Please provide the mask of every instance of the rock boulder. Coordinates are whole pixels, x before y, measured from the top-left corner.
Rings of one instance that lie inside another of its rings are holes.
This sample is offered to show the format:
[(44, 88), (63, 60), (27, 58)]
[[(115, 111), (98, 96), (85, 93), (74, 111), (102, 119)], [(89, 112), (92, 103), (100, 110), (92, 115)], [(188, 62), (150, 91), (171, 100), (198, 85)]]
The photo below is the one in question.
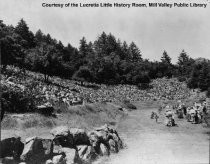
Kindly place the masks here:
[(27, 163), (34, 164), (39, 164), (45, 160), (45, 150), (43, 146), (42, 139), (37, 137), (30, 137), (32, 138), (27, 138), (25, 144), (25, 146), (23, 152), (21, 156), (21, 160)]
[(14, 159), (19, 160), (20, 156), (22, 153), (24, 148), (24, 144), (21, 142), (21, 138), (19, 137), (13, 137), (5, 139), (0, 142), (0, 148), (1, 146), (0, 151), (1, 151), (0, 154), (0, 158), (9, 157), (13, 157)]
[(70, 132), (68, 127), (66, 126), (62, 126), (58, 127), (52, 130), (51, 133), (54, 137), (53, 141), (54, 141), (56, 145), (61, 145), (63, 147), (67, 147), (72, 148), (76, 147), (74, 145), (73, 135)]
[(84, 129), (74, 128), (70, 128), (70, 133), (71, 133), (73, 137), (74, 145), (90, 145), (89, 137), (88, 136), (85, 130)]

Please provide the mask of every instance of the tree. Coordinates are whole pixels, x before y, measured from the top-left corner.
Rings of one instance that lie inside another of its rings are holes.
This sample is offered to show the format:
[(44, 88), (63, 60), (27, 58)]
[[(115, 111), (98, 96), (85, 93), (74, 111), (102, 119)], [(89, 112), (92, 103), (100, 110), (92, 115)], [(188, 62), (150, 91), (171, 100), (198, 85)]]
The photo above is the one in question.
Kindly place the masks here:
[(25, 73), (25, 61), (24, 63), (26, 55), (26, 54), (29, 49), (35, 47), (35, 39), (34, 34), (30, 31), (28, 26), (26, 22), (22, 19), (18, 22), (18, 23), (14, 30), (14, 31), (17, 36), (16, 39), (17, 37), (17, 43), (21, 46), (21, 50), (20, 54), (18, 58), (18, 64), (20, 68), (21, 66), (21, 71), (22, 69)]
[(124, 60), (125, 58), (124, 54), (123, 53), (123, 49), (122, 44), (120, 39), (118, 39), (116, 44), (116, 48), (115, 53), (119, 56), (120, 60)]
[(172, 77), (173, 73), (173, 66), (171, 62), (171, 59), (167, 52), (164, 50), (163, 54), (161, 58), (161, 61), (159, 65), (159, 68), (158, 68), (162, 76), (165, 76), (169, 78)]
[(177, 61), (178, 66), (178, 70), (180, 75), (183, 76), (184, 76), (188, 77), (190, 73), (192, 70), (192, 64), (194, 63), (193, 59), (190, 58), (184, 50), (183, 49), (178, 58), (178, 63)]
[(177, 64), (181, 66), (185, 65), (189, 60), (189, 56), (187, 54), (183, 49), (178, 58), (178, 63)]
[(77, 81), (80, 81), (82, 86), (83, 84), (83, 82), (86, 81), (91, 81), (92, 79), (92, 74), (88, 67), (80, 67), (78, 71), (77, 70), (73, 76), (73, 79)]
[(25, 21), (22, 18), (18, 23), (16, 27), (15, 28), (15, 33), (19, 34), (24, 41), (24, 43), (22, 40), (21, 44), (22, 43), (21, 45), (24, 46), (22, 47), (26, 49), (31, 48), (35, 46), (35, 42), (33, 33), (30, 30), (29, 32), (29, 28)]
[(163, 54), (161, 58), (161, 61), (162, 63), (167, 65), (171, 65), (171, 59), (167, 52), (164, 50)]
[(105, 53), (106, 55), (110, 55), (112, 53), (116, 53), (117, 49), (117, 42), (115, 36), (114, 36), (110, 33), (107, 37), (106, 44), (105, 49), (106, 47), (106, 52)]
[(194, 67), (190, 75), (190, 77), (188, 81), (188, 87), (193, 88), (198, 88), (198, 81), (199, 71), (197, 67)]
[(60, 40), (55, 46), (58, 51), (63, 54), (64, 48), (64, 46), (62, 42)]
[(44, 43), (44, 35), (40, 29), (35, 33), (35, 39), (36, 45), (40, 45), (43, 41)]
[(122, 47), (122, 52), (121, 59), (124, 60), (124, 59), (129, 60), (128, 53), (129, 55), (129, 50), (128, 45), (124, 40)]
[(53, 45), (58, 44), (56, 42), (58, 41), (54, 40), (53, 40), (51, 36), (49, 35), (51, 34), (46, 34), (48, 35), (44, 35), (43, 38), (43, 39), (46, 44), (52, 45), (55, 44)]
[(86, 63), (84, 64), (88, 65), (89, 68), (93, 68), (94, 61), (95, 59), (95, 55), (96, 57), (94, 50), (93, 51), (93, 46), (92, 42), (89, 42), (87, 45), (87, 53), (85, 59), (86, 57)]
[(86, 40), (84, 36), (80, 41), (80, 42), (79, 50), (80, 58), (84, 58), (87, 57), (88, 53), (88, 48), (89, 48)]
[(45, 43), (42, 43), (40, 46), (30, 50), (26, 58), (26, 63), (29, 69), (40, 72), (44, 74), (44, 79), (47, 83), (49, 80), (49, 76), (55, 75), (56, 73), (59, 69), (60, 64), (56, 50), (54, 47)]
[(102, 57), (105, 56), (107, 52), (106, 53), (107, 47), (107, 43), (106, 45), (107, 41), (107, 36), (105, 32), (103, 32), (94, 43), (94, 48), (95, 52), (98, 57)]
[(207, 62), (203, 62), (201, 66), (201, 69), (199, 74), (199, 78), (198, 87), (203, 91), (207, 90), (208, 88), (209, 86), (210, 88), (210, 64), (209, 62), (209, 66)]
[(14, 32), (14, 27), (12, 26), (7, 26), (1, 22), (0, 23), (0, 32), (1, 54), (1, 63), (3, 66), (3, 71), (4, 71), (7, 65), (18, 65), (20, 61), (23, 57), (22, 54), (23, 54), (22, 51), (23, 49), (19, 42), (21, 40), (20, 36), (15, 33)]
[(142, 56), (140, 50), (139, 49), (134, 42), (131, 42), (130, 46), (129, 44), (129, 57), (131, 62), (138, 62), (142, 61), (142, 57), (140, 56)]

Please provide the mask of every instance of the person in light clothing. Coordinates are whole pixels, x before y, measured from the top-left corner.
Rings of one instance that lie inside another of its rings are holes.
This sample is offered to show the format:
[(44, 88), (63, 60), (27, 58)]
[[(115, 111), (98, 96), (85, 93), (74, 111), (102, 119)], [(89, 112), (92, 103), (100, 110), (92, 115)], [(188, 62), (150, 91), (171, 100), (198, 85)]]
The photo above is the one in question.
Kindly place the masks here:
[(166, 115), (166, 126), (175, 126), (174, 115), (172, 109), (168, 106), (166, 106), (165, 117)]

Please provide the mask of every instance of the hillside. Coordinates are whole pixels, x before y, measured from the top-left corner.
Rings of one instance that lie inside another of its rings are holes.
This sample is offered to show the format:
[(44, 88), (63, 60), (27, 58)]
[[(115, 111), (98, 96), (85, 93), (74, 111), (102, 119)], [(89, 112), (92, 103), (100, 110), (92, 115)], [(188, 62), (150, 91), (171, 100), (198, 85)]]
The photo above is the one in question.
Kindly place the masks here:
[(131, 85), (108, 85), (89, 83), (84, 83), (83, 87), (81, 84), (75, 81), (63, 79), (56, 77), (50, 77), (50, 83), (45, 83), (43, 79), (44, 79), (44, 75), (39, 73), (35, 73), (30, 71), (26, 71), (26, 73), (22, 75), (19, 68), (10, 66), (7, 70), (7, 74), (2, 74), (1, 84), (3, 87), (3, 91), (9, 89), (19, 92), (24, 92), (29, 91), (32, 96), (34, 101), (36, 105), (42, 105), (43, 103), (50, 102), (54, 105), (61, 102), (66, 104), (71, 105), (73, 101), (93, 103), (96, 102), (123, 102), (124, 100), (135, 101), (161, 100), (180, 100), (188, 98), (194, 94), (187, 86), (184, 82), (180, 82), (175, 78), (168, 79), (166, 78), (161, 78), (153, 80), (150, 84), (150, 89), (144, 90), (139, 89), (137, 86)]

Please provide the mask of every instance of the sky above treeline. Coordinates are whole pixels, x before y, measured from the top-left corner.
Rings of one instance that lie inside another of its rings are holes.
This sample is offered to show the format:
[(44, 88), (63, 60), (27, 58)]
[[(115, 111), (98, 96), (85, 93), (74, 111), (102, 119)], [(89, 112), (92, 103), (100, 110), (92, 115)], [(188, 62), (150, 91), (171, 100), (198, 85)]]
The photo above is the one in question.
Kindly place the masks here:
[[(112, 7), (106, 8), (99, 7), (89, 8), (58, 8), (42, 7), (42, 3), (84, 3), (144, 3), (149, 3), (145, 0), (115, 0), (117, 1), (109, 0), (85, 0), (78, 1), (74, 0), (0, 0), (0, 19), (4, 21), (4, 24), (16, 26), (18, 21), (22, 18), (26, 21), (31, 31), (35, 32), (40, 28), (45, 34), (49, 33), (52, 37), (62, 41), (64, 45), (70, 44), (78, 48), (79, 45), (79, 41), (84, 35), (87, 41), (94, 41), (102, 32), (111, 33), (122, 41), (129, 43), (133, 40), (141, 50), (143, 58), (151, 59), (151, 61), (160, 59), (164, 50), (166, 50), (172, 59), (173, 64), (177, 61), (178, 56), (183, 49), (188, 53), (188, 55), (194, 58), (202, 57), (210, 59), (210, 4), (208, 0), (196, 0), (192, 1), (188, 0), (183, 0), (179, 2), (186, 3), (206, 3), (208, 7), (204, 8), (193, 7), (189, 8), (170, 8), (164, 7), (152, 8), (146, 7), (148, 8), (116, 8)], [(158, 2), (169, 3), (179, 3), (176, 1), (168, 0), (160, 1)], [(150, 2), (157, 2), (157, 1), (154, 0)]]

